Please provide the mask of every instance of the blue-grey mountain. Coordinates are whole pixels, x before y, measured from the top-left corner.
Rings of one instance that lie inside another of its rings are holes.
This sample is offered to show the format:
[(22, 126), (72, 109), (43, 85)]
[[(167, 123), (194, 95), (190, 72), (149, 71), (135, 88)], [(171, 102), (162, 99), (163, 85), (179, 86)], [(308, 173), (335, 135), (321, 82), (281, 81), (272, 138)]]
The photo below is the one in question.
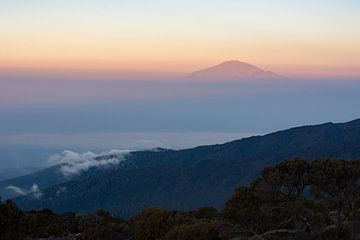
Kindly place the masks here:
[(176, 151), (171, 150), (134, 152), (127, 157), (126, 164), (121, 167), (103, 169), (73, 180), (42, 189), (42, 197), (36, 198), (28, 195), (14, 199), (24, 209), (48, 207), (59, 212), (66, 212), (70, 211), (81, 212), (95, 211), (96, 209), (103, 208), (124, 217), (131, 215), (146, 207), (154, 206), (173, 209), (188, 210), (203, 206), (211, 205), (219, 208), (223, 207), (225, 200), (229, 198), (235, 188), (241, 184), (247, 184), (258, 176), (263, 167), (275, 164), (285, 159), (300, 157), (307, 159), (313, 159), (319, 157), (354, 159), (360, 158), (360, 119), (349, 122), (337, 124), (327, 123), (319, 125), (299, 127), (262, 136), (256, 136), (218, 145), (206, 146)]

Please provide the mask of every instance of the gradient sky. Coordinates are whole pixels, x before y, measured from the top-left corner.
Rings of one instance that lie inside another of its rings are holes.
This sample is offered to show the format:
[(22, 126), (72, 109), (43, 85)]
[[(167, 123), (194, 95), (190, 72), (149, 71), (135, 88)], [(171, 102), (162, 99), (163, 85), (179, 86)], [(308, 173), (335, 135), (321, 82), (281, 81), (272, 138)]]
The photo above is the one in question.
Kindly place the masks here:
[[(260, 134), (302, 125), (329, 122), (340, 122), (352, 120), (360, 117), (360, 0), (140, 0), (0, 0), (0, 168), (15, 166), (36, 166), (46, 162), (46, 155), (71, 147), (86, 151), (96, 148), (125, 148), (145, 144), (178, 148), (226, 141), (246, 135)], [(258, 81), (185, 81), (184, 76), (191, 72), (232, 59), (243, 61), (288, 77), (280, 80)]]
[(305, 75), (360, 76), (360, 0), (318, 0), (314, 1), (272, 0), (183, 0), (179, 1), (159, 0), (119, 0), (0, 0), (0, 69), (25, 69), (95, 70), (110, 71), (141, 71), (185, 73), (230, 59), (239, 59), (282, 74)]

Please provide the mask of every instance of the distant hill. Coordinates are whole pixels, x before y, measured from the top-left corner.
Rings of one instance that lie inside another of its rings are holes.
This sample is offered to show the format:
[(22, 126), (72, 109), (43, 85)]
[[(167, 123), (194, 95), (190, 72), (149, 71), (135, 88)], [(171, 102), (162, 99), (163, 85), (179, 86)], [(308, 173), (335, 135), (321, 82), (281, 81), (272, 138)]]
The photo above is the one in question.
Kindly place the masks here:
[(319, 125), (299, 127), (262, 136), (256, 136), (218, 145), (206, 146), (176, 151), (148, 151), (132, 153), (126, 161), (127, 165), (121, 168), (100, 170), (90, 175), (44, 189), (41, 198), (34, 198), (30, 196), (25, 196), (14, 199), (17, 204), (25, 209), (49, 207), (59, 212), (75, 211), (80, 212), (94, 211), (99, 208), (105, 209), (124, 217), (131, 215), (146, 207), (155, 206), (183, 210), (188, 210), (203, 206), (211, 205), (221, 209), (226, 199), (229, 198), (235, 187), (241, 184), (248, 184), (258, 176), (262, 168), (296, 156), (308, 159), (323, 157), (350, 159), (360, 158), (360, 119), (350, 122), (337, 124), (327, 123)]
[(230, 60), (232, 61), (227, 61), (215, 66), (214, 66), (194, 72), (190, 74), (185, 78), (189, 79), (200, 80), (200, 79), (205, 80), (238, 80), (257, 79), (278, 78), (282, 77), (270, 71), (265, 71), (255, 66), (242, 62), (235, 60)]

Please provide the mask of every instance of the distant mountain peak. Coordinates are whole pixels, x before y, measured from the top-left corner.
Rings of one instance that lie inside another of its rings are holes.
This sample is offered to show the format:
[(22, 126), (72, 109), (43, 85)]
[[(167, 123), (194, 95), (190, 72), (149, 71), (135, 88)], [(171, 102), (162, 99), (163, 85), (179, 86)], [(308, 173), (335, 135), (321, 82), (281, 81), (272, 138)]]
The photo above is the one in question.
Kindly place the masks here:
[(274, 78), (279, 78), (280, 76), (270, 71), (266, 71), (259, 68), (250, 64), (236, 60), (230, 60), (221, 63), (217, 65), (194, 72), (190, 74), (185, 78), (190, 79), (202, 79), (207, 80), (205, 79), (222, 80), (230, 80), (228, 79), (235, 80), (257, 79)]

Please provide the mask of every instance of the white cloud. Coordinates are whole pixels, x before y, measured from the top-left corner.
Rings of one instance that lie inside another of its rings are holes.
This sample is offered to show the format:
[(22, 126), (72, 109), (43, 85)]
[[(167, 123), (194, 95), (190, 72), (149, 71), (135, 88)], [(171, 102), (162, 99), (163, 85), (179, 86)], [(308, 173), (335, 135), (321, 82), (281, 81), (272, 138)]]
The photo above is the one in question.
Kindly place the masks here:
[(10, 185), (11, 186), (7, 186), (5, 189), (11, 190), (20, 195), (27, 195), (27, 192), (24, 190), (16, 186)]
[(30, 189), (31, 190), (26, 190), (18, 187), (16, 186), (11, 185), (7, 187), (6, 188), (6, 189), (11, 190), (20, 195), (25, 195), (33, 197), (37, 199), (40, 199), (43, 195), (43, 194), (37, 184), (34, 183)]
[(43, 194), (38, 186), (39, 185), (33, 184), (31, 188), (31, 192), (30, 192), (33, 197), (39, 199), (43, 196)]
[(82, 173), (88, 170), (93, 167), (104, 167), (110, 165), (116, 165), (125, 160), (125, 156), (131, 152), (127, 150), (123, 150), (113, 149), (113, 150), (102, 152), (98, 154), (91, 152), (79, 153), (67, 150), (63, 151), (61, 154), (57, 154), (49, 158), (50, 164), (61, 164), (60, 170), (65, 176), (69, 176)]

